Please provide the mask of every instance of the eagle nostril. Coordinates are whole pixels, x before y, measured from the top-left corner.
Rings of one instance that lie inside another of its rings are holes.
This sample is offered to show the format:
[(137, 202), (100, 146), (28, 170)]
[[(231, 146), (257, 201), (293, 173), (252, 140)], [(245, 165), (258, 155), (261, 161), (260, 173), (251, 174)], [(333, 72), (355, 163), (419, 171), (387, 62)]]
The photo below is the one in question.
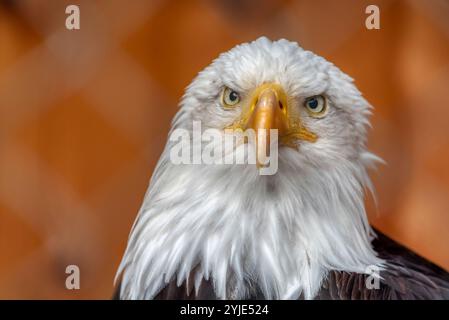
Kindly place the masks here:
[(283, 108), (283, 106), (282, 102), (279, 102), (279, 107), (282, 111)]

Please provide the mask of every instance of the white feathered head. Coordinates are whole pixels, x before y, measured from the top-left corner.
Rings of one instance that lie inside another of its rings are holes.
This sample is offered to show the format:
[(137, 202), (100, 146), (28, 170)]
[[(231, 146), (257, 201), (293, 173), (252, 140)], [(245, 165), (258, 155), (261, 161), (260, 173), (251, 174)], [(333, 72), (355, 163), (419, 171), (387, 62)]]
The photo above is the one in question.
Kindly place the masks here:
[[(278, 169), (275, 175), (259, 175), (258, 165), (210, 164), (175, 164), (170, 158), (176, 141), (169, 140), (154, 174), (138, 218), (135, 223), (119, 272), (122, 276), (122, 296), (126, 298), (152, 298), (167, 282), (175, 280), (181, 285), (193, 272), (197, 285), (203, 278), (213, 281), (215, 292), (221, 298), (245, 298), (252, 287), (258, 287), (266, 298), (294, 298), (302, 293), (307, 299), (314, 296), (327, 272), (332, 269), (363, 273), (368, 266), (381, 263), (371, 248), (370, 233), (363, 202), (365, 188), (371, 186), (366, 170), (377, 158), (366, 151), (366, 132), (370, 107), (347, 75), (331, 63), (287, 40), (272, 41), (263, 37), (253, 42), (240, 45), (221, 55), (198, 75), (187, 89), (170, 133), (181, 128), (193, 133), (194, 121), (201, 123), (202, 130), (213, 128), (224, 134), (226, 129), (278, 129)], [(257, 153), (261, 144), (271, 146), (270, 137), (261, 135), (254, 141)], [(192, 145), (192, 150), (205, 147)]]

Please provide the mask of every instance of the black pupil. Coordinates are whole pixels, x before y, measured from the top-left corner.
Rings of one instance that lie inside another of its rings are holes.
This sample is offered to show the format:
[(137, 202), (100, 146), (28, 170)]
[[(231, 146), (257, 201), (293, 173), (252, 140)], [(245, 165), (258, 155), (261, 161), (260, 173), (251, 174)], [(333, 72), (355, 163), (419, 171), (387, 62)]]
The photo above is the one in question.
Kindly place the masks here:
[(315, 98), (311, 99), (308, 102), (308, 104), (309, 108), (314, 109), (316, 109), (318, 106), (318, 100)]
[(235, 91), (231, 91), (231, 94), (230, 92), (229, 97), (230, 101), (234, 102), (235, 101), (238, 99), (238, 95)]

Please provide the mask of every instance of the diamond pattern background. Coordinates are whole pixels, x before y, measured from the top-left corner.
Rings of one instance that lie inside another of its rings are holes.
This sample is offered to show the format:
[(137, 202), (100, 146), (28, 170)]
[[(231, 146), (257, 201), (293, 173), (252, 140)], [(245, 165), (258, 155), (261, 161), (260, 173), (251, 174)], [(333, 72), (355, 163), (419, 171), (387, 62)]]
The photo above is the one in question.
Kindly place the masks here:
[[(355, 79), (358, 86), (375, 108), (369, 147), (389, 163), (372, 174), (377, 189), (378, 207), (374, 207), (372, 201), (367, 202), (372, 223), (388, 234), (449, 270), (449, 174), (447, 168), (449, 157), (449, 90), (449, 3), (443, 0), (319, 1), (291, 0), (244, 1), (205, 0), (180, 1), (168, 0), (145, 1), (101, 0), (96, 1), (2, 0), (0, 4), (0, 298), (76, 299), (81, 298), (109, 298), (113, 290), (113, 278), (126, 244), (127, 236), (140, 204), (153, 169), (165, 143), (170, 121), (177, 109), (177, 102), (192, 78), (216, 56), (237, 44), (264, 35), (274, 38), (288, 38), (332, 61)], [(75, 3), (81, 8), (81, 29), (73, 32), (65, 29), (65, 7)], [(72, 291), (65, 288), (65, 267), (74, 263), (81, 268), (81, 289)], [(365, 9), (368, 4), (377, 4), (381, 11), (381, 30), (365, 29)]]

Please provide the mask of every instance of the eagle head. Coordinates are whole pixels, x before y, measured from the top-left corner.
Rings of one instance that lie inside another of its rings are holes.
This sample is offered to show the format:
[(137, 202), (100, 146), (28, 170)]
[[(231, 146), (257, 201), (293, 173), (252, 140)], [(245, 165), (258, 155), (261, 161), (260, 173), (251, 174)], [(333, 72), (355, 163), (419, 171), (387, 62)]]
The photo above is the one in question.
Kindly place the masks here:
[[(255, 287), (267, 298), (294, 298), (300, 295), (310, 299), (315, 295), (328, 271), (332, 269), (364, 273), (369, 266), (382, 264), (370, 245), (371, 231), (364, 208), (364, 190), (372, 187), (366, 170), (379, 159), (365, 149), (370, 106), (354, 85), (351, 78), (325, 59), (301, 48), (297, 43), (284, 40), (272, 41), (263, 37), (252, 42), (239, 45), (222, 54), (200, 73), (187, 88), (172, 126), (168, 141), (152, 177), (149, 189), (131, 233), (127, 249), (118, 273), (122, 277), (121, 295), (125, 298), (153, 298), (168, 282), (175, 281), (179, 285), (188, 282), (197, 290), (202, 281), (210, 281), (217, 296), (223, 298), (246, 298)], [(229, 150), (220, 149), (222, 154), (236, 156), (244, 154), (245, 161), (241, 164), (227, 163), (213, 156), (213, 163), (188, 163), (173, 161), (173, 157), (187, 150), (188, 160), (209, 148), (217, 153), (217, 142), (204, 145), (204, 139), (194, 139), (200, 123), (200, 134), (213, 129), (213, 136), (224, 137), (230, 132), (245, 132), (252, 129), (255, 139), (244, 138)], [(260, 174), (273, 160), (275, 150), (277, 163), (275, 172)], [(190, 147), (184, 147), (172, 136), (185, 137)], [(248, 160), (253, 149), (255, 164)]]

